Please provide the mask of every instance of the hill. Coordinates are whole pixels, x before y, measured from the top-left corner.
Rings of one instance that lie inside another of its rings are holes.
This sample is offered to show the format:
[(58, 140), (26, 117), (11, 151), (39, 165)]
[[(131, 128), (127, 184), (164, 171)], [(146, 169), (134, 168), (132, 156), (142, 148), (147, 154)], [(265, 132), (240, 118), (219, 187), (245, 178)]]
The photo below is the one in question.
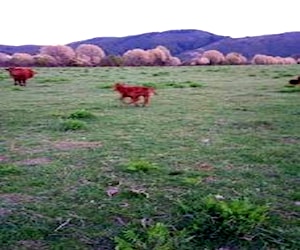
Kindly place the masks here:
[(249, 58), (257, 54), (262, 54), (276, 56), (286, 57), (295, 55), (300, 53), (300, 32), (291, 32), (287, 33), (252, 37), (238, 38), (235, 39), (231, 38), (224, 39), (220, 41), (201, 47), (205, 50), (215, 49), (220, 51), (226, 54), (233, 51), (238, 52)]
[[(109, 55), (121, 55), (128, 50), (136, 48), (146, 49), (150, 49), (162, 44), (169, 49), (173, 56), (177, 56), (182, 59), (190, 56), (199, 51), (215, 49), (225, 54), (232, 52), (238, 52), (249, 58), (256, 54), (261, 54), (286, 57), (291, 56), (300, 55), (300, 32), (291, 32), (279, 34), (239, 38), (232, 38), (229, 36), (222, 36), (199, 30), (169, 30), (171, 31), (159, 32), (155, 32), (123, 37), (99, 37), (70, 43), (65, 45), (75, 48), (81, 44), (93, 44), (99, 46)], [(18, 46), (0, 45), (0, 52), (8, 54), (12, 54), (17, 52), (33, 54), (37, 54), (42, 46), (36, 45), (28, 45)]]
[(74, 48), (83, 43), (95, 44), (101, 47), (107, 54), (120, 55), (128, 50), (137, 48), (146, 49), (151, 49), (159, 45), (162, 45), (168, 48), (172, 54), (172, 55), (176, 55), (188, 50), (196, 49), (200, 47), (206, 46), (224, 39), (228, 37), (216, 35), (208, 32), (197, 30), (171, 30), (172, 31), (146, 33), (138, 35), (130, 36), (119, 38), (95, 38), (83, 41), (75, 42), (68, 44), (70, 46)]

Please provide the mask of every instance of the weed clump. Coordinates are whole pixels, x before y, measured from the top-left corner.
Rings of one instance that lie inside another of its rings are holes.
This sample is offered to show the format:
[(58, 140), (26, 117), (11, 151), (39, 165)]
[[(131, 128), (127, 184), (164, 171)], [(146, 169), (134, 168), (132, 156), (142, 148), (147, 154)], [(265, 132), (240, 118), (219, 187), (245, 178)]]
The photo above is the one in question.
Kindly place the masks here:
[(254, 204), (246, 199), (237, 199), (229, 201), (223, 200), (219, 200), (212, 196), (208, 196), (202, 200), (198, 201), (194, 199), (188, 201), (184, 204), (182, 203), (178, 205), (182, 215), (182, 220), (179, 221), (178, 226), (178, 230), (184, 230), (187, 232), (187, 236), (193, 238), (194, 244), (200, 247), (202, 245), (210, 246), (213, 242), (214, 247), (220, 247), (226, 245), (242, 246), (251, 242), (259, 241), (263, 236), (260, 232), (260, 228), (264, 226), (268, 219), (268, 207)]
[(127, 164), (125, 166), (126, 171), (133, 172), (147, 172), (155, 170), (159, 170), (159, 168), (156, 164), (148, 162), (149, 161), (141, 160), (134, 160), (136, 161), (131, 161)]
[(0, 167), (0, 176), (4, 176), (9, 175), (19, 174), (21, 173), (21, 169), (14, 165), (8, 164), (1, 164)]
[(215, 249), (225, 248), (234, 249), (248, 249), (248, 247), (257, 246), (257, 250), (269, 244), (269, 237), (263, 229), (268, 219), (268, 207), (257, 205), (252, 203), (246, 199), (238, 199), (229, 201), (217, 199), (211, 195), (202, 199), (198, 199), (194, 196), (185, 198), (184, 202), (180, 201), (173, 205), (174, 213), (169, 214), (167, 221), (159, 222), (142, 223), (142, 228), (140, 224), (130, 224), (118, 235), (114, 239), (117, 249)]
[(62, 131), (71, 131), (85, 129), (87, 127), (85, 122), (75, 119), (68, 119), (61, 121), (59, 125), (59, 130)]
[(96, 116), (94, 115), (90, 112), (84, 109), (80, 109), (78, 110), (77, 110), (72, 113), (68, 116), (68, 119), (88, 119), (93, 118)]

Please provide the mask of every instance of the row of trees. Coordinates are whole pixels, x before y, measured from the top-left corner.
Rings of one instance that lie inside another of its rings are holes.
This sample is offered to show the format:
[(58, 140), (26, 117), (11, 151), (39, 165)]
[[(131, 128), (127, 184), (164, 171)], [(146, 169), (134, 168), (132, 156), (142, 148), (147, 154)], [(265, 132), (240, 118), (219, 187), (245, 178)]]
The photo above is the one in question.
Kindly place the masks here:
[(169, 66), (192, 65), (232, 65), (255, 64), (295, 64), (300, 63), (300, 59), (297, 60), (291, 57), (283, 58), (257, 54), (249, 60), (241, 54), (234, 52), (229, 53), (225, 55), (216, 50), (211, 50), (198, 52), (191, 56), (191, 58), (183, 62), (178, 58), (171, 55), (170, 51), (165, 46), (158, 46), (154, 49), (144, 50), (138, 48), (126, 51), (123, 55), (119, 56), (106, 55), (103, 49), (98, 46), (90, 44), (80, 44), (75, 50), (70, 47), (65, 45), (45, 46), (40, 49), (40, 54), (32, 55), (25, 53), (16, 53), (11, 55), (0, 53), (0, 66), (38, 66), (42, 67), (69, 66)]

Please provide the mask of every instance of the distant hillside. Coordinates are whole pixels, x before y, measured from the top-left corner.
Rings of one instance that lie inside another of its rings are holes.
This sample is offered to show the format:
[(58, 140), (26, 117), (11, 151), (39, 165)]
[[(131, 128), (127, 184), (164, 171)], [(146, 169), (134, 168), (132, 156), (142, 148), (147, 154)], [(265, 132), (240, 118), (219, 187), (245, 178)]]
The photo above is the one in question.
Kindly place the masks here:
[(74, 48), (83, 43), (87, 43), (97, 45), (101, 47), (107, 54), (121, 55), (128, 50), (137, 48), (146, 49), (150, 49), (154, 48), (159, 45), (162, 45), (168, 48), (172, 54), (172, 55), (176, 55), (188, 50), (196, 49), (227, 38), (228, 37), (220, 36), (207, 32), (198, 30), (170, 30), (172, 31), (159, 32), (147, 33), (138, 35), (130, 36), (119, 38), (95, 38), (83, 41), (75, 42), (68, 44), (70, 46)]
[[(81, 44), (93, 44), (99, 46), (105, 51), (107, 55), (121, 55), (128, 50), (137, 48), (146, 49), (151, 49), (159, 45), (163, 45), (169, 49), (173, 56), (176, 56), (182, 59), (190, 57), (200, 51), (215, 49), (225, 54), (232, 52), (238, 52), (249, 58), (256, 54), (261, 54), (284, 57), (297, 55), (298, 58), (300, 54), (300, 32), (292, 32), (279, 34), (239, 38), (232, 38), (228, 36), (221, 36), (199, 30), (171, 30), (172, 31), (146, 33), (138, 35), (122, 37), (100, 37), (74, 42), (66, 45), (75, 48)], [(18, 46), (0, 45), (0, 52), (8, 54), (12, 54), (17, 52), (33, 54), (38, 54), (41, 46), (37, 45), (28, 45)]]
[(276, 56), (286, 57), (295, 55), (300, 54), (300, 32), (290, 32), (281, 34), (269, 35), (250, 37), (232, 39), (234, 38), (228, 38), (202, 47), (202, 49), (207, 50), (215, 49), (220, 51), (226, 54), (233, 51), (240, 53), (249, 58), (254, 56), (256, 54), (260, 54)]
[(22, 53), (28, 53), (34, 55), (39, 53), (39, 50), (41, 46), (37, 45), (26, 45), (16, 46), (4, 45), (0, 45), (0, 52), (7, 54)]

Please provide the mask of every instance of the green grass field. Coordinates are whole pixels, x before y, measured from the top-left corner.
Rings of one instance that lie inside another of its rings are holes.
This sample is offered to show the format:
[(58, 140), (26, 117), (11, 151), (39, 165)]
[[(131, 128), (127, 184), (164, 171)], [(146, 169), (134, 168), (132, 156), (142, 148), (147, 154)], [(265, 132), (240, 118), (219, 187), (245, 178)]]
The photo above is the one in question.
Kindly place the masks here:
[[(95, 249), (138, 250), (241, 249), (300, 249), (300, 189), (300, 87), (287, 87), (288, 80), (300, 74), (300, 65), (280, 66), (221, 66), (186, 67), (86, 68), (36, 68), (37, 76), (28, 81), (27, 87), (15, 87), (5, 70), (0, 71), (0, 249)], [(157, 87), (158, 94), (152, 97), (150, 107), (136, 107), (122, 104), (110, 87), (118, 81)]]

